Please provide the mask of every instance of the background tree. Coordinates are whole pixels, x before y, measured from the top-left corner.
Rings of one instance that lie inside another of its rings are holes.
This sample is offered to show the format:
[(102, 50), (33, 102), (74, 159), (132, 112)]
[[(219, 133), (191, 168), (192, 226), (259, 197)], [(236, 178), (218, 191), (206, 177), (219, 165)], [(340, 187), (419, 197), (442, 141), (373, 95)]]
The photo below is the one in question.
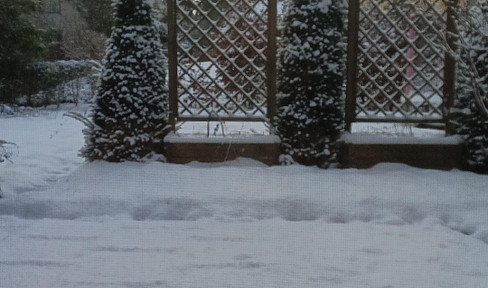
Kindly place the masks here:
[(61, 22), (61, 28), (60, 30), (62, 38), (60, 45), (60, 47), (66, 59), (75, 59), (79, 60), (86, 59), (93, 59), (100, 60), (103, 58), (105, 51), (105, 46), (107, 38), (105, 34), (91, 30), (88, 24), (75, 9), (69, 16), (65, 14)]
[(297, 162), (307, 165), (318, 165), (324, 168), (336, 161), (338, 147), (337, 142), (344, 129), (344, 116), (343, 107), (344, 97), (343, 52), (345, 48), (343, 40), (343, 22), (345, 10), (341, 0), (330, 1), (322, 0), (294, 0), (290, 5), (288, 12), (284, 19), (284, 28), (279, 50), (278, 94), (279, 108), (274, 124), (277, 132), (281, 139), (285, 154), (289, 155)]
[(18, 92), (18, 90), (22, 85), (20, 79), (23, 71), (27, 64), (31, 63), (41, 57), (45, 51), (41, 32), (29, 21), (29, 16), (36, 8), (34, 1), (28, 0), (0, 0), (0, 98), (0, 102), (7, 102), (12, 101)]
[[(76, 5), (78, 10), (88, 25), (88, 28), (93, 31), (103, 33), (108, 37), (111, 33), (112, 27), (114, 23), (114, 19), (112, 16), (112, 8), (111, 6), (112, 0), (77, 0)], [(166, 0), (155, 0), (152, 5), (154, 10), (153, 13), (158, 22), (166, 22)], [(157, 27), (164, 30), (161, 32), (165, 34), (166, 28)]]
[(109, 161), (140, 160), (154, 152), (158, 153), (162, 152), (162, 141), (166, 133), (168, 112), (167, 93), (165, 80), (166, 63), (159, 38), (151, 16), (151, 6), (148, 0), (115, 0), (114, 4), (115, 12), (114, 16), (115, 22), (105, 55), (100, 87), (93, 110), (93, 126), (89, 129), (85, 130), (86, 144), (81, 154), (89, 160), (101, 159)]
[(112, 9), (111, 4), (112, 0), (77, 0), (77, 8), (83, 18), (85, 19), (89, 29), (98, 32), (105, 34), (108, 37), (111, 33), (114, 20), (112, 16)]

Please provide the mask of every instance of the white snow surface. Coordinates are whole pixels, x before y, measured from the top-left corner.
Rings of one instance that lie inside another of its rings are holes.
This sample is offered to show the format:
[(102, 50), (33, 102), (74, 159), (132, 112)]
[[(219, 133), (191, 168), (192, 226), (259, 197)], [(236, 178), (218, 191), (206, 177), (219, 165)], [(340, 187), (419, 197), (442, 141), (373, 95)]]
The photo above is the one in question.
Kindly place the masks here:
[(254, 135), (238, 137), (231, 134), (229, 137), (207, 137), (199, 135), (195, 137), (193, 137), (187, 134), (180, 134), (170, 133), (165, 137), (164, 142), (169, 143), (228, 143), (251, 144), (256, 143), (267, 144), (280, 143), (280, 138), (275, 135)]
[(76, 155), (83, 145), (82, 124), (62, 116), (63, 111), (44, 111), (33, 115), (0, 119), (0, 140), (17, 143), (17, 150), (10, 162), (0, 163), (0, 287), (253, 287), (472, 287), (486, 288), (488, 280), (488, 176), (454, 170), (449, 172), (419, 169), (397, 164), (381, 164), (367, 170), (347, 169), (321, 169), (296, 165), (279, 167), (268, 167), (256, 161), (245, 159), (219, 164), (194, 163), (179, 165), (158, 162), (136, 163), (85, 162)]
[(447, 137), (426, 137), (404, 136), (397, 136), (395, 137), (383, 135), (374, 135), (366, 133), (346, 133), (342, 136), (341, 140), (346, 143), (361, 144), (401, 144), (424, 145), (457, 145), (462, 144), (463, 140), (461, 136), (456, 135)]

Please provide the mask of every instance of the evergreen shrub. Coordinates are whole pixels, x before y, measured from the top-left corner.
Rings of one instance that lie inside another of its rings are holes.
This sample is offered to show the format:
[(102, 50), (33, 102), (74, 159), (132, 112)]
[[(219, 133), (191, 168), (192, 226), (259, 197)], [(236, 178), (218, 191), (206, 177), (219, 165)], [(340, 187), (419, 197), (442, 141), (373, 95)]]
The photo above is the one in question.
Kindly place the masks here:
[(81, 153), (89, 160), (104, 160), (113, 162), (128, 161), (139, 161), (156, 153), (163, 153), (163, 139), (167, 132), (168, 116), (168, 109), (167, 90), (165, 80), (167, 66), (158, 33), (151, 16), (151, 0), (116, 0), (112, 3), (115, 9), (114, 19), (115, 23), (108, 43), (102, 71), (100, 87), (98, 91), (93, 109), (92, 121), (93, 127), (85, 130), (86, 144)]
[[(457, 134), (463, 136), (467, 154), (466, 168), (472, 171), (486, 173), (488, 172), (488, 118), (480, 111), (480, 107), (476, 103), (475, 93), (481, 92), (488, 93), (488, 4), (483, 2), (480, 6), (472, 8), (469, 14), (474, 25), (462, 31), (466, 45), (461, 47), (461, 62), (465, 65), (459, 65), (458, 70), (456, 90), (456, 96), (453, 107), (451, 110), (451, 117)], [(466, 65), (470, 63), (474, 63), (475, 67)], [(479, 85), (477, 92), (475, 85)]]
[(324, 168), (337, 162), (338, 141), (344, 129), (344, 53), (345, 47), (343, 31), (345, 9), (343, 0), (293, 0), (284, 19), (284, 28), (278, 52), (278, 111), (274, 121), (274, 126), (282, 142), (285, 159), (293, 158), (296, 162), (306, 165), (317, 165)]

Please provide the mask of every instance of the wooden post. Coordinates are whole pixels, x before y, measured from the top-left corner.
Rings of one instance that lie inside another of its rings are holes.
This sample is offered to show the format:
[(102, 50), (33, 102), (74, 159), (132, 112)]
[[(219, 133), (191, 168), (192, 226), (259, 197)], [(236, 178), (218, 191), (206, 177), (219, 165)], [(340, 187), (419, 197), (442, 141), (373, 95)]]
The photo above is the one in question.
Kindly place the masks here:
[[(443, 114), (444, 120), (446, 124), (446, 135), (451, 135), (455, 132), (450, 121), (449, 111), (453, 104), (455, 95), (456, 69), (456, 61), (454, 57), (453, 57), (448, 50), (445, 54), (444, 77), (443, 89), (444, 103), (444, 109)], [(450, 0), (448, 4), (446, 12), (446, 37), (448, 46), (451, 51), (456, 51), (457, 45), (457, 33), (458, 33), (454, 17), (455, 17), (455, 13), (454, 9), (458, 8), (458, 0)]]
[(346, 69), (346, 92), (345, 117), (346, 131), (351, 131), (352, 122), (355, 120), (356, 116), (355, 112), (356, 106), (357, 80), (357, 59), (359, 47), (359, 24), (360, 4), (360, 0), (349, 0), (348, 23), (348, 27), (347, 31), (348, 35), (347, 58)]
[(276, 41), (277, 33), (277, 0), (269, 0), (268, 9), (267, 38), (268, 36), (267, 59), (266, 69), (267, 71), (267, 117), (271, 122), (276, 113), (276, 106), (277, 76), (276, 69), (277, 55), (276, 57), (277, 49), (277, 45)]
[(178, 0), (168, 0), (168, 52), (169, 86), (169, 121), (173, 131), (177, 130), (176, 129), (176, 123), (178, 115), (178, 93), (177, 88), (178, 84), (177, 73), (177, 52), (178, 48), (177, 39), (177, 35), (176, 10), (177, 12), (176, 1)]

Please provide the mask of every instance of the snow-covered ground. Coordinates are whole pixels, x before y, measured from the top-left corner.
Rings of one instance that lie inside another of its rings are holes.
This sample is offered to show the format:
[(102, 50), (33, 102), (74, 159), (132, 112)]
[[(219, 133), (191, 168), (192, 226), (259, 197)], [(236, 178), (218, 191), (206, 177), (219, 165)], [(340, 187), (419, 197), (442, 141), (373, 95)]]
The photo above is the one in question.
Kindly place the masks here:
[(381, 164), (371, 169), (324, 170), (304, 166), (271, 167), (246, 159), (220, 164), (192, 163), (184, 166), (158, 162), (117, 164), (100, 162), (86, 163), (76, 155), (83, 144), (82, 124), (62, 116), (64, 112), (43, 110), (22, 116), (0, 119), (0, 140), (17, 143), (11, 162), (0, 162), (0, 287), (220, 287), (370, 287), (374, 288), (399, 287), (488, 287), (488, 176), (459, 171), (424, 170), (396, 164)]

